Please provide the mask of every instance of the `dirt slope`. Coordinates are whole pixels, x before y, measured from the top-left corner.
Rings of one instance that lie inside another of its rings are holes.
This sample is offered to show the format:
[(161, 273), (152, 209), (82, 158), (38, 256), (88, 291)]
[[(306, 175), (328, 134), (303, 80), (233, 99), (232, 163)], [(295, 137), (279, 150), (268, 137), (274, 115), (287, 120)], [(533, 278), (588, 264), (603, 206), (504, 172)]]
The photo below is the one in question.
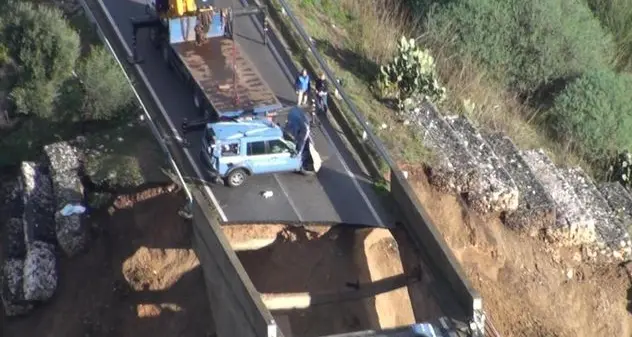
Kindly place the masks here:
[(99, 236), (93, 243), (89, 252), (74, 259), (60, 258), (60, 280), (56, 295), (51, 301), (24, 318), (5, 319), (2, 337), (37, 336), (55, 337), (144, 336), (160, 337), (187, 336), (209, 336), (212, 331), (212, 321), (198, 260), (190, 247), (190, 228), (175, 214), (183, 199), (173, 194), (156, 195), (162, 191), (145, 191), (140, 198), (123, 198), (117, 204), (125, 208), (94, 217), (95, 226), (99, 229)]
[(426, 206), (431, 217), (442, 232), (450, 247), (461, 263), (474, 286), (481, 292), (486, 311), (503, 337), (588, 337), (599, 336), (628, 337), (632, 335), (630, 315), (626, 309), (629, 281), (623, 269), (615, 265), (599, 266), (582, 263), (580, 249), (556, 249), (535, 238), (520, 237), (503, 226), (497, 216), (482, 218), (465, 209), (455, 196), (438, 193), (429, 186), (422, 172), (413, 172), (411, 180), (415, 181), (415, 188), (422, 204)]

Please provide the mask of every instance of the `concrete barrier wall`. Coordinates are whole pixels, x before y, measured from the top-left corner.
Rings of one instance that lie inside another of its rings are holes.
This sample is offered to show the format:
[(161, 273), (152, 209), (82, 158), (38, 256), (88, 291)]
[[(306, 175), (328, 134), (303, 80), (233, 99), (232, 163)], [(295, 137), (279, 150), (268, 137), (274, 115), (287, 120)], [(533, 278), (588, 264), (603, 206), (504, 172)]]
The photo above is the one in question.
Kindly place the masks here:
[[(429, 256), (432, 267), (440, 272), (449, 285), (468, 318), (476, 320), (482, 310), (482, 300), (478, 292), (473, 288), (463, 272), (459, 264), (436, 227), (431, 221), (419, 201), (411, 186), (397, 167), (391, 167), (391, 195), (405, 219), (404, 225), (416, 247)], [(271, 41), (278, 40), (276, 46), (282, 45), (280, 37), (287, 43), (287, 47), (296, 54), (301, 56), (300, 65), (313, 73), (319, 73), (321, 66), (307, 57), (310, 52), (307, 48), (305, 42), (287, 17), (291, 11), (280, 0), (249, 0), (256, 3), (261, 3), (267, 7), (274, 24), (271, 30)], [(380, 163), (375, 154), (358, 135), (357, 128), (339, 106), (340, 102), (330, 99), (330, 109), (336, 121), (340, 126), (356, 151), (372, 174), (379, 174)], [(280, 8), (285, 8), (285, 14), (281, 13)], [(288, 52), (286, 47), (279, 52)]]
[(449, 283), (456, 294), (457, 299), (466, 311), (465, 314), (472, 319), (475, 310), (481, 310), (482, 305), (480, 297), (463, 272), (460, 265), (450, 250), (441, 234), (430, 220), (427, 214), (419, 202), (414, 191), (401, 172), (397, 171), (391, 171), (391, 195), (398, 205), (405, 219), (404, 225), (416, 245), (422, 247), (431, 258), (431, 262), (435, 270), (439, 270)]
[[(265, 307), (247, 274), (224, 234), (217, 220), (210, 211), (196, 204), (193, 210), (194, 248), (202, 267), (206, 289), (215, 324), (216, 332), (219, 337), (255, 337), (268, 336), (268, 326), (272, 325), (276, 332), (275, 336), (282, 337), (283, 335), (273, 322), (273, 317)], [(205, 200), (200, 191), (194, 189), (193, 193), (196, 200)]]

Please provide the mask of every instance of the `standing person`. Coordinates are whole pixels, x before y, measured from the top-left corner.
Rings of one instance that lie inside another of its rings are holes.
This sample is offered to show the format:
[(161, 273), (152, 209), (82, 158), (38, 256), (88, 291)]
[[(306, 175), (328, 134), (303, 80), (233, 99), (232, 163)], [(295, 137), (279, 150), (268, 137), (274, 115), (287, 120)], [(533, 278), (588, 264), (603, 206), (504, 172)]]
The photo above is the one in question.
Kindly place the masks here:
[(317, 111), (323, 114), (327, 112), (328, 108), (328, 83), (325, 74), (321, 73), (319, 77), (316, 81), (316, 86), (315, 86), (317, 98), (316, 96), (316, 107)]
[(307, 70), (303, 69), (300, 75), (296, 78), (295, 85), (296, 94), (297, 94), (298, 105), (306, 105), (307, 101), (307, 94), (309, 89), (310, 79), (309, 74), (308, 76)]

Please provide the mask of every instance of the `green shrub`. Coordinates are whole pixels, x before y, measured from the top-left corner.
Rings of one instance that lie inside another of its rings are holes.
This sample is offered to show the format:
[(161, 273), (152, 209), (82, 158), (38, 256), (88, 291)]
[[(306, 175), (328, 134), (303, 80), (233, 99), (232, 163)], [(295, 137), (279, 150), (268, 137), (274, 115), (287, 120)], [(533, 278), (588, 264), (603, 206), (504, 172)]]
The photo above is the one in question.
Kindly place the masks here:
[(455, 50), (467, 56), (472, 56), (476, 59), (500, 80), (513, 89), (523, 93), (531, 93), (543, 85), (553, 80), (567, 78), (584, 72), (608, 67), (612, 59), (611, 54), (613, 44), (596, 19), (585, 5), (575, 0), (459, 0), (437, 7), (435, 12), (428, 15), (428, 32), (437, 44), (445, 44), (445, 41), (453, 41)]
[(88, 156), (85, 164), (86, 172), (91, 178), (96, 185), (106, 185), (115, 188), (127, 188), (139, 186), (145, 182), (140, 163), (136, 157), (128, 155), (123, 155), (112, 153), (98, 153), (100, 154)]
[(53, 109), (58, 89), (55, 83), (41, 79), (33, 79), (19, 84), (11, 91), (10, 96), (16, 107), (17, 112), (23, 114), (27, 115), (31, 113), (40, 117), (48, 118), (52, 116)]
[(559, 139), (568, 143), (585, 155), (590, 159), (601, 160), (610, 153), (623, 149), (632, 148), (632, 104), (630, 104), (630, 94), (632, 90), (632, 76), (627, 75), (619, 75), (612, 71), (604, 70), (589, 73), (573, 81), (555, 98), (553, 106), (549, 112), (550, 120), (550, 125)]
[(587, 0), (588, 5), (598, 18), (604, 27), (608, 29), (613, 36), (616, 45), (615, 58), (616, 65), (618, 70), (623, 71), (632, 72), (632, 1), (628, 0)]
[(129, 87), (122, 71), (116, 63), (109, 52), (104, 47), (98, 47), (93, 49), (87, 57), (79, 63), (77, 73), (82, 85), (84, 94), (81, 110), (83, 111), (83, 120), (110, 120), (118, 117), (130, 107), (133, 101), (133, 96), (132, 91)]
[(18, 112), (25, 114), (33, 114), (43, 117), (50, 117), (53, 111), (53, 105), (58, 87), (66, 79), (71, 76), (80, 51), (78, 34), (72, 29), (62, 15), (61, 11), (45, 5), (34, 5), (28, 2), (12, 2), (3, 7), (1, 18), (0, 36), (5, 43), (11, 57), (19, 66), (16, 85), (12, 93)]
[(409, 8), (414, 15), (424, 16), (430, 11), (433, 6), (446, 4), (458, 0), (404, 0), (403, 3), (405, 6)]

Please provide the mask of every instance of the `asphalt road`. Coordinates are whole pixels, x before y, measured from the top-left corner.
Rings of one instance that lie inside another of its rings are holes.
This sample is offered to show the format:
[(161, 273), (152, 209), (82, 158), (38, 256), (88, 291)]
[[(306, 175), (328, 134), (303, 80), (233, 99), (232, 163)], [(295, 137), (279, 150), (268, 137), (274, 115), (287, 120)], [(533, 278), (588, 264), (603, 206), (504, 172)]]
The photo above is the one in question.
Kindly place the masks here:
[[(250, 177), (243, 187), (231, 188), (214, 184), (209, 185), (228, 222), (290, 222), (299, 221), (316, 223), (329, 222), (376, 226), (391, 226), (394, 218), (385, 210), (383, 202), (376, 192), (366, 173), (361, 169), (341, 139), (340, 131), (324, 120), (319, 129), (313, 132), (315, 144), (323, 160), (323, 165), (317, 175), (308, 177), (293, 173), (289, 173)], [(285, 106), (294, 103), (295, 97), (292, 85), (295, 72), (292, 65), (283, 58), (284, 52), (276, 50), (273, 45), (263, 46), (260, 28), (252, 17), (241, 17), (236, 19), (235, 34), (242, 50), (255, 65), (265, 80)], [(185, 118), (192, 120), (200, 118), (193, 104), (191, 91), (174, 71), (168, 70), (159, 52), (150, 46), (146, 32), (140, 32), (138, 40), (138, 51), (143, 58), (142, 69), (174, 125), (179, 126)], [(144, 15), (145, 0), (106, 0), (105, 6), (130, 47), (132, 39), (132, 30), (129, 17)], [(192, 132), (187, 135), (197, 165), (203, 173), (205, 165), (199, 158), (201, 133)], [(217, 0), (216, 5), (222, 7), (244, 7), (239, 0)], [(265, 199), (260, 195), (265, 191), (273, 191), (273, 196)]]

